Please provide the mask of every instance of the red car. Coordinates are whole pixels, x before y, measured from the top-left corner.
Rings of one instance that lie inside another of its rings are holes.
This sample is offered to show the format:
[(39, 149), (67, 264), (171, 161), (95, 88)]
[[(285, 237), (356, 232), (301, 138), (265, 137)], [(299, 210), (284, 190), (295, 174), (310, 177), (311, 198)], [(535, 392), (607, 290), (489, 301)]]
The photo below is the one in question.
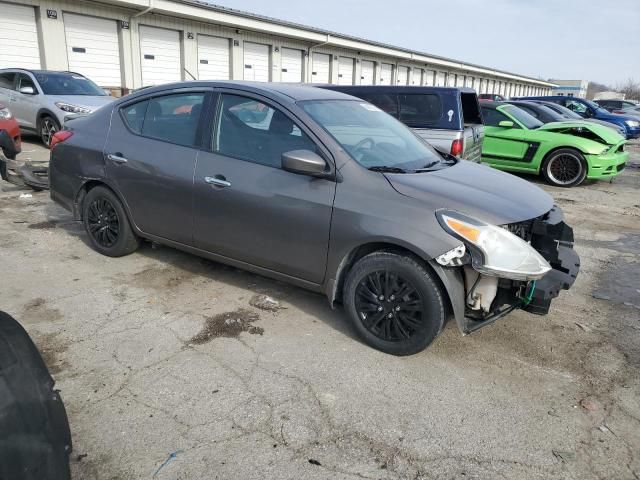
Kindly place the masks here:
[(501, 95), (497, 94), (490, 94), (484, 93), (486, 94), (479, 94), (478, 96), (478, 100), (481, 101), (504, 101), (505, 97)]
[[(0, 149), (5, 157), (11, 160), (15, 160), (16, 156), (21, 150), (21, 140), (19, 127), (17, 122), (9, 110), (4, 104), (0, 103)], [(2, 156), (0, 156), (0, 174), (3, 180), (7, 180), (7, 166), (5, 161), (1, 160)]]

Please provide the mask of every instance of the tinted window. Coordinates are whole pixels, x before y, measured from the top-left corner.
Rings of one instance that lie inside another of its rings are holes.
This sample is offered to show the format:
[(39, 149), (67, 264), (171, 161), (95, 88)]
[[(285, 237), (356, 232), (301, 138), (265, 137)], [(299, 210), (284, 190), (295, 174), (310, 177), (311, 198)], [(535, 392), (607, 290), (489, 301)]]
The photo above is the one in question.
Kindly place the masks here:
[(580, 102), (568, 99), (565, 102), (566, 107), (576, 113), (581, 114), (585, 113), (587, 109), (586, 105)]
[(384, 166), (412, 170), (430, 167), (442, 163), (442, 157), (428, 144), (415, 134), (406, 126), (371, 104), (354, 100), (328, 100), (324, 101), (303, 101), (298, 104), (348, 152), (353, 159), (367, 168)]
[(142, 132), (142, 127), (149, 101), (145, 100), (126, 107), (121, 110), (122, 117), (125, 122), (130, 129), (139, 134)]
[(512, 120), (502, 113), (494, 109), (482, 107), (482, 114), (485, 125), (489, 126), (493, 126), (497, 127), (501, 121), (510, 121)]
[(437, 123), (442, 116), (442, 102), (439, 95), (431, 94), (399, 94), (400, 114), (400, 120), (410, 126), (429, 126)]
[(64, 73), (37, 73), (35, 77), (44, 93), (50, 95), (79, 95), (102, 96), (107, 96), (103, 90), (90, 80), (80, 75)]
[(189, 93), (187, 94), (176, 94), (153, 98), (148, 101), (142, 127), (142, 135), (151, 137), (186, 146), (196, 146), (196, 134), (205, 93)]
[(539, 115), (537, 111), (532, 108), (531, 107), (519, 104), (517, 106), (524, 111), (530, 115), (536, 118), (539, 118)]
[(521, 109), (515, 106), (511, 105), (507, 105), (503, 107), (505, 112), (506, 112), (513, 117), (520, 123), (529, 129), (534, 129), (539, 127), (544, 124), (537, 119)]
[(17, 74), (8, 72), (6, 73), (0, 73), (0, 88), (2, 88), (13, 89), (13, 85), (15, 76)]
[(353, 94), (358, 97), (376, 106), (383, 111), (397, 118), (398, 114), (398, 109), (397, 98), (395, 94), (369, 93), (354, 93)]
[(240, 96), (223, 94), (220, 101), (217, 125), (213, 148), (218, 153), (260, 164), (280, 168), (282, 154), (294, 150), (307, 150), (316, 151), (315, 144), (291, 119), (281, 112), (259, 101)]

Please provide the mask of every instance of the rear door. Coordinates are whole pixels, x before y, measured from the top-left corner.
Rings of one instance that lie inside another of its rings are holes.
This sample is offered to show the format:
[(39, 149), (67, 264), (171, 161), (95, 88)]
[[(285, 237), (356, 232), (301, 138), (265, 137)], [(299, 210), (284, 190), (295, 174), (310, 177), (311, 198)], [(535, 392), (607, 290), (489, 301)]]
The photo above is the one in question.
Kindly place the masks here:
[(316, 283), (322, 283), (325, 273), (335, 182), (287, 172), (281, 169), (281, 156), (284, 152), (301, 149), (314, 150), (327, 158), (328, 153), (313, 140), (311, 134), (278, 106), (258, 96), (230, 91), (221, 95), (214, 123), (210, 148), (199, 153), (194, 178), (194, 209), (195, 243), (198, 248), (226, 257)]
[(185, 90), (180, 92), (155, 96), (124, 105), (113, 112), (111, 126), (105, 149), (105, 162), (108, 177), (122, 195), (129, 209), (133, 222), (144, 232), (187, 245), (193, 245), (193, 222), (192, 199), (194, 169), (200, 140), (200, 117), (208, 95), (205, 91)]

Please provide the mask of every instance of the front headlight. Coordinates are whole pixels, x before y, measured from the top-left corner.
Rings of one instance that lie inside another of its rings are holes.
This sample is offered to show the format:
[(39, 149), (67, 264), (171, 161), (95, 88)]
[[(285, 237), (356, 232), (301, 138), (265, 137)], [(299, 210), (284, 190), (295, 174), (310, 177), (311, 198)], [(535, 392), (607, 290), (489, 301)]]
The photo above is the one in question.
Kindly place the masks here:
[(0, 120), (8, 120), (12, 118), (12, 115), (11, 111), (7, 108), (0, 104)]
[(63, 111), (71, 113), (88, 114), (92, 112), (92, 110), (88, 108), (77, 106), (70, 104), (62, 102), (56, 102), (55, 105)]
[(552, 268), (548, 263), (530, 244), (503, 228), (485, 223), (456, 212), (448, 211), (438, 211), (437, 217), (441, 225), (447, 232), (460, 239), (468, 246), (471, 253), (473, 268), (480, 273), (487, 275), (516, 280), (526, 281), (540, 279)]
[(640, 121), (628, 120), (626, 120), (625, 123), (630, 127), (634, 128), (640, 126)]

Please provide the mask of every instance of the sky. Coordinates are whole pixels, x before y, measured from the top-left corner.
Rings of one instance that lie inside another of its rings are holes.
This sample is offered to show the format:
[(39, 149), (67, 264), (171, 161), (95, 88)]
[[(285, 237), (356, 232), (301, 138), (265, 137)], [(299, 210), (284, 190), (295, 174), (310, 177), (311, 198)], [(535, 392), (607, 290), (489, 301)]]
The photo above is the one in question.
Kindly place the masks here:
[(584, 79), (614, 86), (631, 78), (640, 81), (640, 0), (369, 0), (365, 1), (337, 0), (308, 1), (300, 0), (208, 0), (212, 3), (402, 47), (543, 79)]

